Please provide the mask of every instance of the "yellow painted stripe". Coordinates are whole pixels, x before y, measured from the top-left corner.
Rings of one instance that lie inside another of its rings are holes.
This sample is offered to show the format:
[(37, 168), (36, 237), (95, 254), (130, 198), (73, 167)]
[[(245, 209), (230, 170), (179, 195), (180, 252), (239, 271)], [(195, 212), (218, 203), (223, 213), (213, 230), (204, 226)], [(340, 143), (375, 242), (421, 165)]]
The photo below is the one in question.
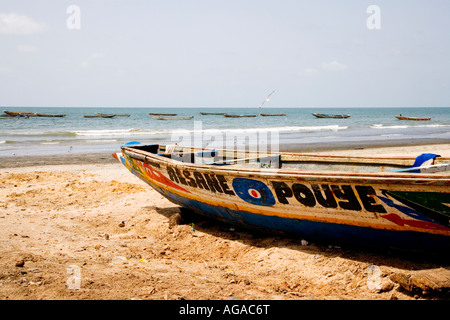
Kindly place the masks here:
[[(184, 198), (201, 202), (209, 205), (227, 208), (234, 210), (241, 211), (268, 216), (274, 216), (282, 218), (305, 220), (324, 223), (330, 223), (355, 226), (394, 231), (412, 231), (450, 236), (450, 230), (445, 230), (425, 229), (408, 226), (407, 225), (401, 226), (394, 224), (381, 224), (358, 221), (353, 221), (344, 219), (328, 217), (308, 216), (306, 215), (277, 212), (272, 212), (269, 210), (263, 210), (245, 205), (238, 204), (234, 202), (231, 203), (222, 201), (216, 201), (210, 198), (204, 198), (197, 196), (193, 193), (188, 194), (181, 192), (178, 190), (162, 184), (150, 179), (144, 175), (143, 178), (147, 181), (161, 188), (166, 191), (173, 193)], [(386, 218), (386, 223), (391, 223)]]

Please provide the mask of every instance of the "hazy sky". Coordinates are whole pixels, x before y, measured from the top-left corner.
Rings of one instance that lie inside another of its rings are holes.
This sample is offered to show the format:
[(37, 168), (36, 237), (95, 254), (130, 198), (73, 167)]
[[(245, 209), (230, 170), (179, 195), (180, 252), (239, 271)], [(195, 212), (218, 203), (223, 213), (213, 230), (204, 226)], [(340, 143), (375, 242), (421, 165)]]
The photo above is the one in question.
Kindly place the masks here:
[[(158, 0), (2, 0), (0, 4), (0, 106), (169, 106), (258, 107), (267, 94), (276, 90), (266, 107), (321, 107), (450, 106), (450, 0), (388, 0), (384, 1), (342, 0)], [(379, 11), (367, 11), (372, 4), (378, 6)]]

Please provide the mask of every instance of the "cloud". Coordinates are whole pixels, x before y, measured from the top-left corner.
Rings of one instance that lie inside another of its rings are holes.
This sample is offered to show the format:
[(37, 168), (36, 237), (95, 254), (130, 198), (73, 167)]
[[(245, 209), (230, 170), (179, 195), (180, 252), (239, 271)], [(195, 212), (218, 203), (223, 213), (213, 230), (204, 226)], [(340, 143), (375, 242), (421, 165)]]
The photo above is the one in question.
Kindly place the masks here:
[(20, 15), (15, 13), (0, 13), (0, 34), (9, 35), (30, 35), (38, 33), (44, 30), (45, 24), (40, 22), (35, 21), (32, 19), (24, 15)]
[(317, 69), (311, 68), (306, 68), (303, 73), (304, 76), (309, 77), (315, 77), (319, 75), (319, 71)]
[(342, 71), (347, 69), (347, 65), (340, 63), (335, 60), (335, 61), (330, 62), (326, 62), (322, 63), (322, 68), (326, 70), (333, 71)]
[(39, 51), (39, 48), (35, 46), (31, 45), (26, 45), (22, 44), (17, 46), (17, 50), (20, 52), (28, 53), (35, 52)]

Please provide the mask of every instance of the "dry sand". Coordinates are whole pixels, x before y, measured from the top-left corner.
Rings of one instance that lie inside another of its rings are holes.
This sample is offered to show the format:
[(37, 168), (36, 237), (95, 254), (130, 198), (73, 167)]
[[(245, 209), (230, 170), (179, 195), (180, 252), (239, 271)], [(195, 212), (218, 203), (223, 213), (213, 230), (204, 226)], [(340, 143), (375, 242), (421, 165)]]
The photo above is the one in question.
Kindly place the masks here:
[[(51, 162), (51, 158), (42, 157), (3, 159), (0, 176), (0, 300), (68, 299), (87, 300), (93, 299), (208, 300), (212, 299), (223, 300), (237, 299), (252, 300), (304, 300), (319, 299), (382, 300), (447, 299), (439, 291), (405, 290), (396, 279), (401, 275), (427, 270), (449, 270), (448, 263), (426, 257), (410, 256), (323, 244), (307, 243), (301, 240), (253, 233), (208, 220), (197, 219), (177, 223), (179, 208), (132, 175), (120, 164), (107, 154), (103, 159), (86, 155), (73, 157), (71, 161)], [(436, 147), (377, 148), (376, 154), (414, 155), (430, 151), (450, 157), (450, 144), (442, 144)], [(369, 154), (374, 150), (351, 150), (355, 154)], [(348, 150), (335, 153), (350, 154)]]

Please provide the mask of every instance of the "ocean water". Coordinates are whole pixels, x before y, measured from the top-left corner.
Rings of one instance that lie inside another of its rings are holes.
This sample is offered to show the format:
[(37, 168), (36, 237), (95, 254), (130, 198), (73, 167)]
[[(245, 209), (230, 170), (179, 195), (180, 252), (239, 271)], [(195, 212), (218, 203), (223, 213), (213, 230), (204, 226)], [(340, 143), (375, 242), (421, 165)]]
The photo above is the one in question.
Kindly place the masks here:
[[(31, 117), (27, 119), (0, 119), (0, 156), (61, 154), (74, 153), (102, 153), (119, 151), (121, 145), (131, 141), (152, 144), (152, 143), (190, 145), (209, 147), (228, 147), (232, 146), (252, 148), (264, 145), (269, 145), (268, 149), (293, 150), (311, 149), (323, 147), (367, 146), (373, 144), (412, 144), (426, 141), (435, 142), (450, 142), (450, 108), (261, 108), (173, 108), (137, 108), (125, 107), (121, 108), (35, 107), (3, 107), (0, 111), (11, 111), (34, 112), (52, 114), (67, 114), (64, 118)], [(285, 117), (263, 117), (227, 118), (221, 115), (201, 115), (200, 112), (220, 112), (236, 114), (286, 113)], [(175, 113), (181, 116), (195, 116), (190, 120), (156, 120), (148, 113)], [(313, 116), (313, 112), (331, 114), (347, 114), (352, 116), (346, 119), (320, 119)], [(92, 115), (96, 113), (130, 114), (130, 117), (96, 118), (84, 118), (83, 115)], [(402, 121), (394, 117), (399, 114), (417, 117), (431, 117), (431, 121)]]

